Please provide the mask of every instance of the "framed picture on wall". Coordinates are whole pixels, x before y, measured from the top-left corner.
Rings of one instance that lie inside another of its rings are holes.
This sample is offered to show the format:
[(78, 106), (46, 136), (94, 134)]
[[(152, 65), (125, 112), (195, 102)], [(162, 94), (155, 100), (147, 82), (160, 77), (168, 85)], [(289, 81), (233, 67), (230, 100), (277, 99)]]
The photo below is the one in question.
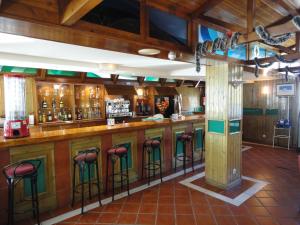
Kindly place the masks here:
[(284, 84), (278, 84), (276, 88), (277, 90), (277, 96), (291, 96), (295, 95), (295, 84), (290, 83), (286, 83)]

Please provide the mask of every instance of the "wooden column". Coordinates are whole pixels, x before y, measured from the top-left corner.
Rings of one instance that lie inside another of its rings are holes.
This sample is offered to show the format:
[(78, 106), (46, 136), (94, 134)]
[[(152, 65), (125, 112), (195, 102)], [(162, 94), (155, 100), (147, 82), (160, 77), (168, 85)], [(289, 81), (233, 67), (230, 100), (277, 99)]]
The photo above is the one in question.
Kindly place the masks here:
[(242, 112), (242, 85), (231, 81), (241, 81), (243, 71), (242, 66), (234, 65), (219, 61), (209, 61), (206, 73), (206, 124), (205, 157), (206, 161), (205, 170), (205, 178), (208, 183), (221, 188), (228, 189), (237, 185), (241, 182), (241, 150), (242, 136), (240, 126), (241, 128)]

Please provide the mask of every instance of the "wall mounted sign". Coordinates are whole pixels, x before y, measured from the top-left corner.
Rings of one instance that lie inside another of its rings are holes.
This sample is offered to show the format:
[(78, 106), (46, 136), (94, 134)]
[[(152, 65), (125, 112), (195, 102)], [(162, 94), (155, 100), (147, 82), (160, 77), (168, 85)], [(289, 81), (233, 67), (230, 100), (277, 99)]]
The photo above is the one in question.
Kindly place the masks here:
[(295, 95), (295, 84), (289, 83), (285, 83), (287, 84), (278, 84), (276, 88), (277, 90), (277, 96), (291, 96)]

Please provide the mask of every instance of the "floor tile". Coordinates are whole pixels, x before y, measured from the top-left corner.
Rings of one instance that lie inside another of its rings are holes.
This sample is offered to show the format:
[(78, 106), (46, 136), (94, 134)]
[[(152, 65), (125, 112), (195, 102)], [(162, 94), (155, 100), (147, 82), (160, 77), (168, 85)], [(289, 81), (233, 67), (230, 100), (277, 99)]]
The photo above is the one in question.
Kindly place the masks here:
[(137, 217), (137, 216), (138, 215), (134, 214), (121, 213), (118, 218), (117, 223), (120, 224), (135, 224)]
[(155, 223), (156, 218), (155, 214), (138, 214), (138, 217), (137, 224), (154, 225)]

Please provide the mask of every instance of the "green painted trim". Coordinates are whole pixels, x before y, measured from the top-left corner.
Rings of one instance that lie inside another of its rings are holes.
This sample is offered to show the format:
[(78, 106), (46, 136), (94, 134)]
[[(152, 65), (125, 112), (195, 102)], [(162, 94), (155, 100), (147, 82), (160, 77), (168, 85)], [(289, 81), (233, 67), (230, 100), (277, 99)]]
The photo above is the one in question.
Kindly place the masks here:
[(6, 72), (19, 73), (23, 73), (32, 75), (36, 75), (38, 71), (38, 69), (34, 68), (17, 67), (11, 66), (2, 66), (1, 68), (1, 72)]
[(266, 109), (265, 114), (266, 115), (271, 116), (275, 115), (279, 115), (279, 109)]
[(144, 78), (146, 79), (143, 81), (150, 81), (155, 82), (159, 81), (159, 78), (155, 77), (148, 76)]
[(86, 76), (88, 77), (86, 78), (100, 78), (102, 77), (94, 73), (90, 72), (88, 72)]
[(78, 72), (72, 71), (55, 70), (47, 70), (47, 75), (54, 76), (62, 76), (71, 77), (78, 76), (79, 74)]
[(243, 115), (263, 115), (263, 109), (259, 108), (243, 108)]
[(208, 120), (208, 132), (218, 133), (223, 134), (225, 133), (225, 121), (221, 120)]
[[(127, 155), (128, 153), (128, 169), (132, 169), (133, 168), (132, 155), (132, 149), (130, 141), (129, 143), (125, 143), (120, 145), (123, 146), (127, 148), (128, 152)], [(121, 159), (123, 160), (122, 163), (122, 170), (126, 170), (126, 161), (125, 157)]]
[(241, 131), (241, 121), (239, 120), (233, 120), (229, 121), (229, 132), (232, 133), (236, 133)]

